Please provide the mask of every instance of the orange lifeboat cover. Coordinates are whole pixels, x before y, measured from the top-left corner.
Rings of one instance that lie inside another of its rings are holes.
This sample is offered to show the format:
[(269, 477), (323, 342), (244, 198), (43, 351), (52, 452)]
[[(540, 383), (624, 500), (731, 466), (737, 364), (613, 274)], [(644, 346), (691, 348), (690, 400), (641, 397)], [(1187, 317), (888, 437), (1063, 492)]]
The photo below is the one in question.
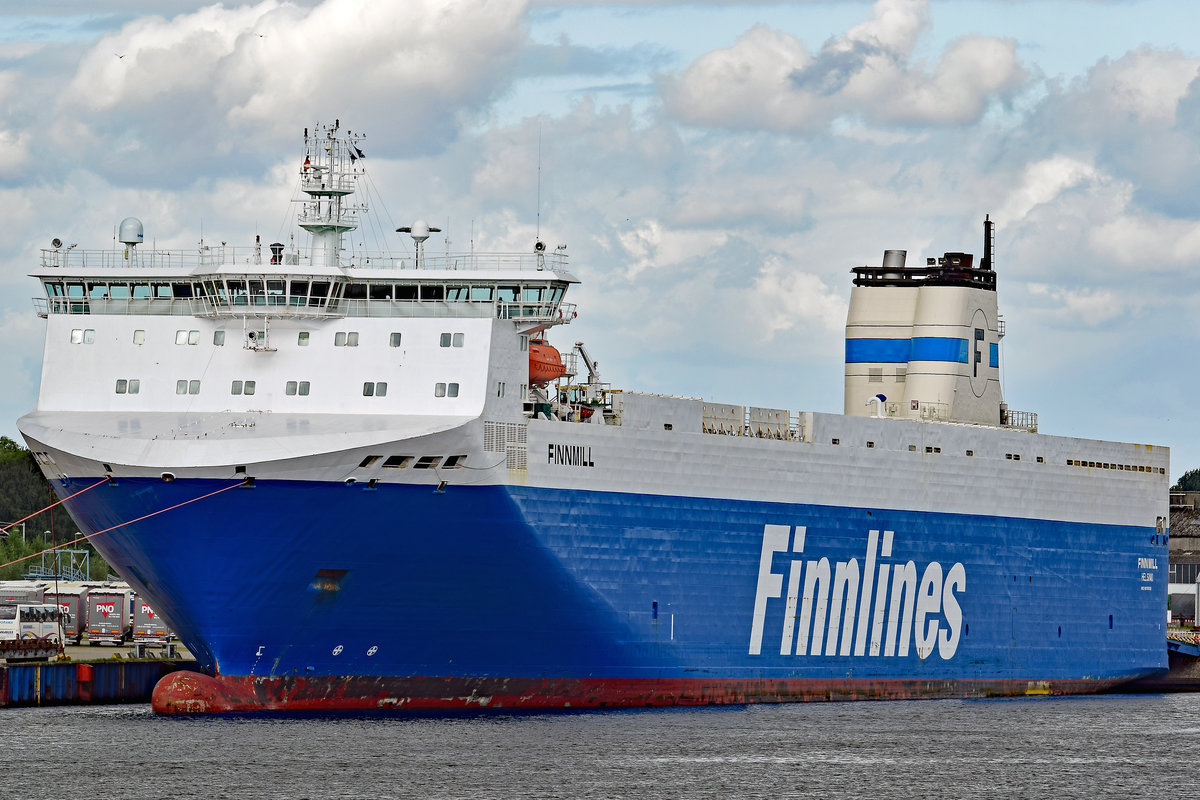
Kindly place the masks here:
[(544, 340), (531, 340), (529, 346), (529, 364), (530, 384), (535, 385), (543, 385), (564, 375), (566, 371), (560, 352)]

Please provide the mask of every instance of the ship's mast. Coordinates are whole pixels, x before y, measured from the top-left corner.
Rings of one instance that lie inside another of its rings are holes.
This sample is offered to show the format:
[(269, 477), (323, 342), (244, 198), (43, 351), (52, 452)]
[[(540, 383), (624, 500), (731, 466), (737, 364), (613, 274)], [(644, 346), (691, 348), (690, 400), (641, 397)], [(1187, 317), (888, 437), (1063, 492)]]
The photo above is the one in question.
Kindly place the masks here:
[(334, 126), (319, 126), (311, 132), (305, 128), (305, 156), (301, 171), (301, 190), (308, 196), (299, 200), (303, 206), (297, 223), (312, 235), (311, 263), (315, 266), (339, 266), (343, 234), (356, 228), (358, 224), (357, 214), (364, 208), (351, 200), (361, 168), (356, 163), (363, 156), (359, 145), (364, 137), (360, 134), (339, 134), (340, 123), (335, 121)]

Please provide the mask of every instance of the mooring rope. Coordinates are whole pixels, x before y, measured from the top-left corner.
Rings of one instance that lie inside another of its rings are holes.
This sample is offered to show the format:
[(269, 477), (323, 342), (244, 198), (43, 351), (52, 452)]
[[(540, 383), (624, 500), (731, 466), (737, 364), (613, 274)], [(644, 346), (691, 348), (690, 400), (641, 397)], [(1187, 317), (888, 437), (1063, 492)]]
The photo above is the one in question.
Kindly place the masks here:
[[(0, 569), (19, 563), (92, 538), (149, 518), (216, 495), (232, 489), (240, 487), (247, 483), (243, 480), (201, 496), (184, 501), (173, 505), (89, 534), (78, 537), (68, 542), (50, 547), (32, 554), (0, 565)], [(64, 499), (70, 499), (108, 481), (107, 478)]]
[(107, 477), (83, 489), (55, 502), (16, 521), (8, 524), (4, 527), (0, 529), (0, 533), (5, 532), (19, 524), (55, 507), (66, 501), (95, 488), (107, 482)]

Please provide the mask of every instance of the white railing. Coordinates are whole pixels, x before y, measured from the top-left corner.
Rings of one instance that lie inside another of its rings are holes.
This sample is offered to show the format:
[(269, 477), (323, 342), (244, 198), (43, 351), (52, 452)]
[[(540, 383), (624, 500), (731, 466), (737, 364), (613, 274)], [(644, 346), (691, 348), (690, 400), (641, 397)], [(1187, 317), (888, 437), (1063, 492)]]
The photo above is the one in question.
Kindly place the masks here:
[(35, 311), (42, 318), (50, 314), (242, 317), (303, 318), (407, 318), (430, 317), (472, 318), (493, 317), (554, 325), (570, 322), (575, 316), (576, 305), (568, 303), (533, 303), (486, 301), (431, 301), (336, 299), (314, 304), (304, 298), (269, 295), (235, 298), (233, 303), (208, 297), (190, 298), (140, 298), (136, 299), (32, 297)]
[[(275, 260), (267, 245), (261, 248), (224, 246), (207, 247), (198, 251), (141, 249), (137, 248), (112, 250), (51, 249), (42, 251), (41, 267), (71, 269), (113, 269), (136, 268), (171, 270), (224, 267), (228, 268), (243, 265), (254, 268), (252, 272), (265, 274), (290, 273), (289, 266), (312, 267), (309, 255), (287, 251)], [(568, 256), (563, 252), (535, 253), (473, 253), (423, 256), (420, 268), (412, 255), (397, 256), (382, 252), (364, 252), (345, 248), (342, 253), (341, 267), (348, 269), (385, 269), (423, 271), (443, 270), (450, 271), (557, 271), (566, 269)]]

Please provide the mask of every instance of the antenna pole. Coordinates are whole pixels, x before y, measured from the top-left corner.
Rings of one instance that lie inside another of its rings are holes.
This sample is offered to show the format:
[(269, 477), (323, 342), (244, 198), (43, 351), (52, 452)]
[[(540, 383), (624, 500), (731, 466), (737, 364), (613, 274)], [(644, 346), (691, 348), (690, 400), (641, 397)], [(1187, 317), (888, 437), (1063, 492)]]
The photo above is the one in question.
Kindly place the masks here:
[(540, 194), (541, 180), (542, 158), (542, 123), (539, 119), (538, 140), (538, 156), (537, 179), (537, 198), (536, 221), (536, 240), (540, 241)]

